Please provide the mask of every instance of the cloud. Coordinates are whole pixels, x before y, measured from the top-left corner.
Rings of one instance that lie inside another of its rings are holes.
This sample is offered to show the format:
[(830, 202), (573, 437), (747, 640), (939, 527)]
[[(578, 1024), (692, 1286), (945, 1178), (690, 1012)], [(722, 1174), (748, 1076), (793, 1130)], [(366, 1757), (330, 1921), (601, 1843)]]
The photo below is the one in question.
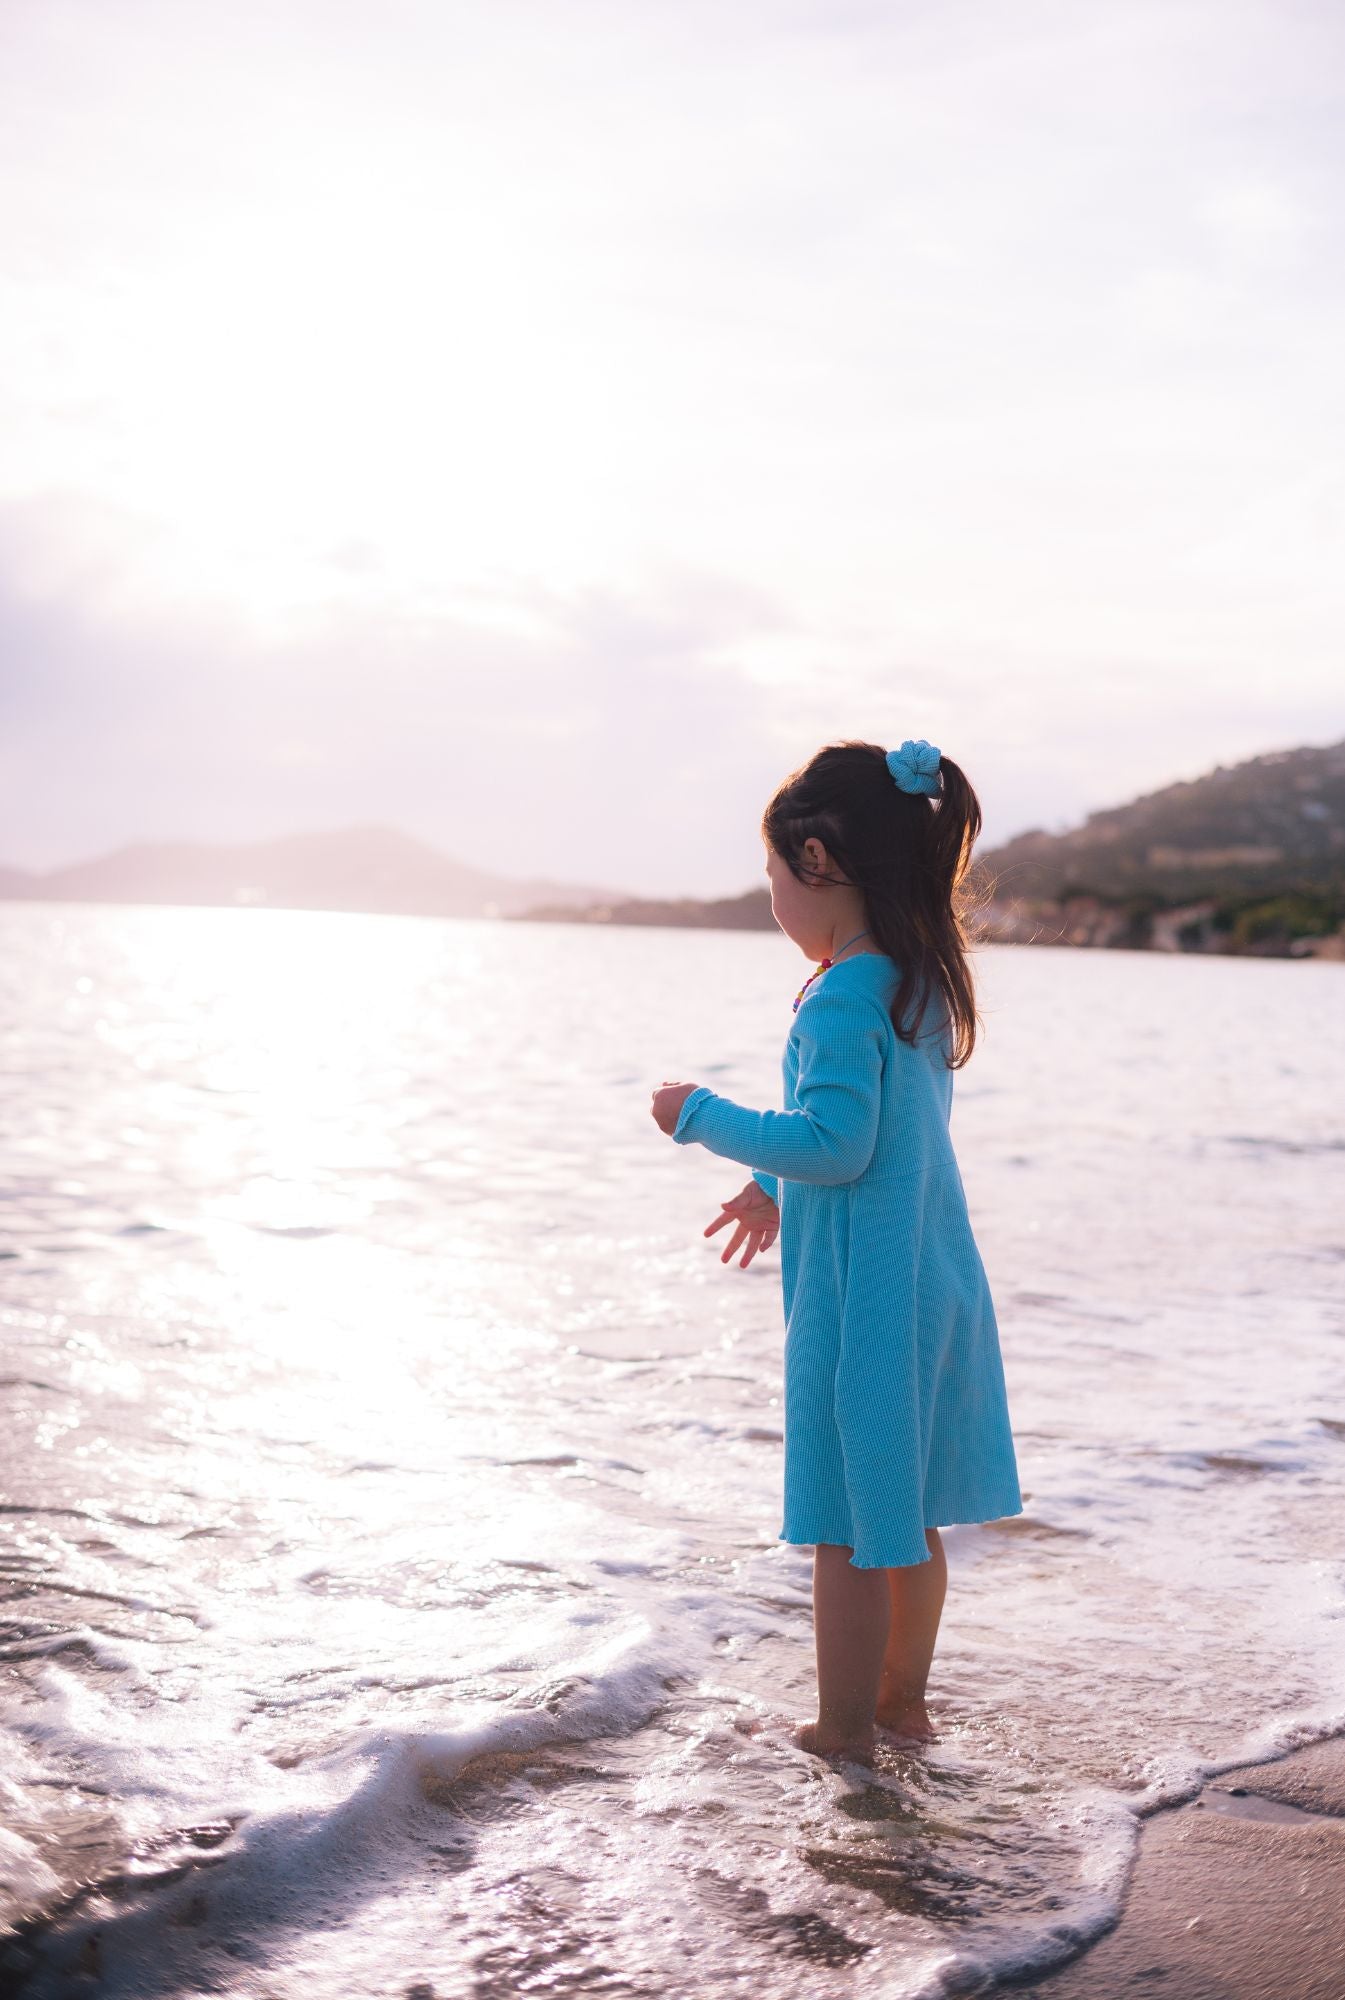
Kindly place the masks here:
[(50, 584), (59, 566), (45, 563), (41, 590), (22, 564), (44, 538), (11, 512), (0, 533), (0, 657), (4, 658), (0, 855), (9, 865), (50, 866), (135, 838), (252, 838), (315, 827), (388, 819), (462, 859), (517, 875), (542, 872), (648, 888), (738, 887), (760, 869), (755, 818), (775, 777), (761, 690), (734, 650), (787, 624), (777, 606), (721, 579), (679, 575), (639, 601), (596, 589), (563, 597), (535, 591), (500, 605), (497, 629), (475, 601), (464, 616), (417, 617), (393, 602), (343, 606), (301, 631), (264, 640), (202, 606), (166, 612), (122, 607), (114, 587), (102, 602), (70, 601)]
[[(392, 823), (463, 860), (507, 873), (602, 881), (643, 893), (734, 893), (760, 874), (759, 813), (774, 784), (822, 742), (856, 734), (887, 743), (922, 734), (962, 762), (983, 797), (989, 843), (1028, 825), (1065, 826), (1091, 809), (1257, 751), (1341, 734), (1338, 692), (1266, 677), (1231, 694), (1219, 659), (1193, 659), (1167, 683), (1124, 652), (1096, 644), (1083, 671), (1044, 674), (1037, 652), (1017, 642), (901, 649), (860, 625), (835, 646), (759, 593), (717, 577), (670, 572), (658, 590), (521, 591), (426, 614), (374, 596), (332, 608), (302, 629), (265, 638), (210, 603), (164, 610), (126, 602), (114, 568), (92, 569), (76, 533), (66, 569), (45, 546), (55, 520), (69, 530), (76, 517), (64, 507), (34, 523), (11, 509), (0, 522), (0, 863), (55, 867), (136, 839), (245, 839), (371, 821)], [(86, 579), (73, 602), (60, 585), (68, 572)]]
[(611, 851), (633, 887), (731, 889), (756, 875), (755, 814), (778, 775), (835, 735), (928, 736), (967, 765), (998, 839), (1270, 746), (1342, 735), (1338, 357), (1345, 333), (1338, 152), (1339, 10), (1258, 0), (1141, 0), (1126, 6), (793, 0), (639, 8), (613, 0), (503, 0), (493, 8), (245, 0), (209, 19), (164, 0), (112, 0), (95, 11), (18, 6), (0, 96), (17, 222), (0, 296), (0, 680), (5, 696), (3, 860), (52, 864), (139, 834), (245, 838), (290, 826), (390, 817), (470, 860), (526, 871)]

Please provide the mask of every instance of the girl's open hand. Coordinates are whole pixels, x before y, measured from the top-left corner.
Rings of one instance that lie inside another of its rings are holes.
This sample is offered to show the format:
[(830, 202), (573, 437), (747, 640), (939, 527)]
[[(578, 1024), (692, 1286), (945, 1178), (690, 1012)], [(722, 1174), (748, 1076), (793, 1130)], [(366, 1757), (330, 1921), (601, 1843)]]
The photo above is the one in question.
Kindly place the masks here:
[(662, 1132), (671, 1137), (675, 1129), (685, 1100), (697, 1086), (689, 1083), (670, 1083), (665, 1080), (664, 1084), (652, 1094), (651, 1113)]
[(704, 1230), (707, 1238), (731, 1222), (735, 1225), (733, 1234), (721, 1255), (721, 1263), (729, 1263), (740, 1246), (746, 1245), (739, 1266), (745, 1269), (757, 1252), (769, 1249), (776, 1239), (779, 1227), (779, 1208), (753, 1178), (736, 1196), (723, 1203), (721, 1215)]

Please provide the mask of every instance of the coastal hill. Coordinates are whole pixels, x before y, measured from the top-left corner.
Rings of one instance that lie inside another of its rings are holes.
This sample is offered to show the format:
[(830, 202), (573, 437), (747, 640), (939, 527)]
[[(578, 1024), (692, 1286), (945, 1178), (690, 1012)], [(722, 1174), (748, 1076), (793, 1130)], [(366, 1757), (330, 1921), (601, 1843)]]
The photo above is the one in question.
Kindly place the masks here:
[(1220, 767), (1198, 780), (1173, 784), (1122, 806), (1093, 812), (1078, 829), (1065, 833), (1025, 832), (983, 857), (1001, 886), (1017, 894), (1057, 898), (1081, 891), (1115, 898), (1162, 887), (1178, 899), (1282, 890), (1290, 884), (1328, 889), (1345, 875), (1345, 744), (1269, 753), (1231, 767)]
[(1043, 941), (1285, 955), (1345, 956), (1345, 741), (1333, 745), (1272, 752), (1142, 796), (1128, 804), (1094, 812), (1076, 829), (1056, 834), (1031, 830), (987, 853), (979, 863), (991, 890), (985, 921), (991, 935), (1013, 941), (1040, 930)]
[[(1345, 958), (1345, 743), (1273, 752), (1090, 814), (1078, 828), (1052, 833), (1035, 828), (977, 856), (972, 869), (973, 933), (990, 941)], [(369, 824), (242, 845), (195, 842), (137, 844), (85, 862), (41, 873), (0, 867), (0, 900), (223, 906), (705, 928), (774, 929), (767, 892), (760, 887), (719, 899), (641, 899), (589, 885), (511, 878), (467, 866), (390, 827)]]
[[(1273, 752), (1093, 813), (1077, 828), (1053, 834), (1035, 828), (977, 856), (971, 878), (978, 909), (972, 928), (991, 941), (1345, 958), (1345, 741), (1334, 745)], [(768, 892), (759, 889), (719, 901), (628, 899), (581, 908), (546, 905), (524, 913), (535, 920), (772, 929)]]
[(0, 868), (0, 900), (264, 907), (452, 917), (497, 917), (517, 914), (543, 900), (557, 909), (612, 898), (611, 890), (540, 880), (514, 879), (468, 867), (391, 828), (374, 825), (292, 836), (253, 844), (155, 843), (126, 846), (104, 857), (42, 873)]

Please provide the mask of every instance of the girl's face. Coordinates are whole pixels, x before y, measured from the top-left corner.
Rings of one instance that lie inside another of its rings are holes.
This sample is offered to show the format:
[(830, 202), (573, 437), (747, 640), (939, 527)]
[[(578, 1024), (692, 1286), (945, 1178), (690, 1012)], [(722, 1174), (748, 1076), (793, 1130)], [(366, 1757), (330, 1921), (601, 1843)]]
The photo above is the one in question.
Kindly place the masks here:
[[(770, 886), (772, 914), (779, 927), (809, 958), (820, 959), (830, 951), (835, 917), (833, 902), (837, 892), (823, 884), (816, 885), (800, 881), (793, 873), (784, 859), (767, 844), (766, 872)], [(820, 842), (810, 838), (804, 845), (803, 865), (815, 868), (825, 868), (829, 865)]]

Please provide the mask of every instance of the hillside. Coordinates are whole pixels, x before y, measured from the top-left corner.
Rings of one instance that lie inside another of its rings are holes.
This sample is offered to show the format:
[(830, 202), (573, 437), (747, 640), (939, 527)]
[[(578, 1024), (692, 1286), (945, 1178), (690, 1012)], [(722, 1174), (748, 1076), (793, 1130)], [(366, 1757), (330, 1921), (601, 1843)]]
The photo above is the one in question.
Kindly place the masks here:
[(1327, 888), (1345, 879), (1345, 744), (1276, 752), (1144, 795), (1128, 804), (1091, 813), (1080, 828), (1059, 834), (1029, 830), (982, 857), (1003, 892), (1059, 900), (1078, 892), (1116, 899), (1138, 893), (1161, 893), (1177, 901), (1206, 896), (1242, 896), (1260, 890), (1276, 894), (1291, 886)]
[(766, 930), (775, 929), (768, 890), (754, 888), (735, 897), (704, 900), (699, 899), (617, 898), (596, 903), (568, 905), (542, 904), (520, 912), (523, 920), (664, 927)]
[(1004, 941), (1053, 942), (1276, 955), (1345, 956), (1345, 747), (1344, 743), (1268, 753), (1089, 815), (1081, 827), (1053, 835), (1034, 829), (978, 857), (982, 876), (994, 885), (985, 917), (989, 935)]
[(205, 843), (157, 843), (133, 845), (90, 861), (42, 873), (0, 869), (0, 899), (207, 906), (246, 906), (432, 916), (479, 917), (515, 914), (543, 900), (560, 908), (575, 902), (587, 905), (613, 893), (593, 887), (509, 878), (468, 867), (389, 827), (365, 826), (234, 846)]

